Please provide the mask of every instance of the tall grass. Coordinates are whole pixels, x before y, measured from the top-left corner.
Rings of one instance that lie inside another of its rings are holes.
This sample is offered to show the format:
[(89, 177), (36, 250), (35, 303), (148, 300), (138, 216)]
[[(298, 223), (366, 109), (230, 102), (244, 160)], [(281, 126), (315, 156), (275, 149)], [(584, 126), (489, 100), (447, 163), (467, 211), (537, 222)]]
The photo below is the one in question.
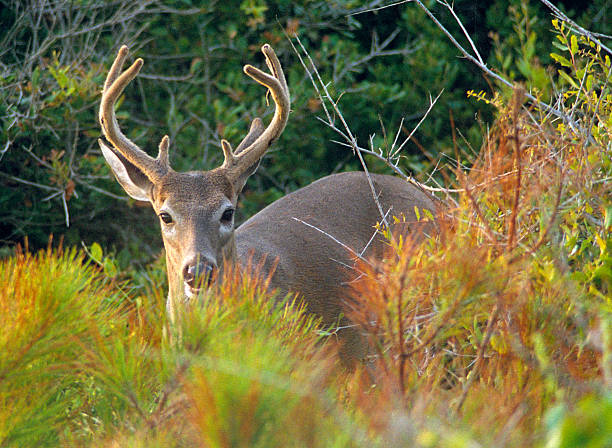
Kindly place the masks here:
[(336, 403), (332, 388), (335, 355), (321, 339), (317, 322), (291, 298), (271, 300), (263, 282), (237, 271), (228, 271), (220, 287), (201, 297), (201, 303), (183, 311), (176, 327), (168, 328), (160, 288), (151, 287), (141, 296), (127, 295), (131, 285), (110, 280), (80, 252), (73, 250), (49, 250), (33, 255), (22, 252), (0, 263), (0, 279), (4, 286), (0, 298), (1, 341), (0, 350), (0, 446), (208, 446), (354, 446), (368, 437), (356, 428), (348, 412)]
[(19, 251), (14, 257), (0, 261), (0, 326), (0, 438), (0, 445), (24, 446), (57, 442), (61, 426), (78, 415), (81, 389), (85, 387), (86, 379), (75, 367), (82, 357), (81, 345), (90, 345), (97, 334), (104, 336), (112, 334), (116, 322), (121, 320), (120, 313), (115, 305), (119, 299), (118, 289), (99, 276), (76, 249), (55, 253), (50, 250), (33, 255)]

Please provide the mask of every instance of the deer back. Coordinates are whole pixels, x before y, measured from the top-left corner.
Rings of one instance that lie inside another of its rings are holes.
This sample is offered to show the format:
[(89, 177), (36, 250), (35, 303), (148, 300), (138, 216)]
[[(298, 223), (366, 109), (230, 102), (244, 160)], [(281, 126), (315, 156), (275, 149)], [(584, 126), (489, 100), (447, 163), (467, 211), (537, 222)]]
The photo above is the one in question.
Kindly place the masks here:
[[(321, 317), (324, 325), (338, 324), (346, 328), (340, 334), (343, 346), (341, 356), (347, 362), (365, 357), (366, 347), (357, 330), (352, 328), (347, 318), (338, 321), (339, 316), (345, 314), (349, 290), (348, 284), (360, 275), (353, 267), (359, 254), (368, 260), (381, 261), (389, 245), (376, 231), (375, 227), (381, 218), (364, 172), (350, 172), (327, 176), (274, 202), (245, 222), (236, 231), (237, 257), (242, 263), (264, 261), (264, 272), (274, 269), (270, 285), (278, 289), (280, 297), (289, 292), (297, 292), (306, 303), (309, 311)], [(432, 225), (421, 226), (415, 214), (415, 208), (436, 212), (436, 198), (412, 184), (393, 176), (370, 174), (384, 211), (391, 210), (389, 216), (403, 216), (403, 221), (395, 231), (404, 233), (433, 231)]]

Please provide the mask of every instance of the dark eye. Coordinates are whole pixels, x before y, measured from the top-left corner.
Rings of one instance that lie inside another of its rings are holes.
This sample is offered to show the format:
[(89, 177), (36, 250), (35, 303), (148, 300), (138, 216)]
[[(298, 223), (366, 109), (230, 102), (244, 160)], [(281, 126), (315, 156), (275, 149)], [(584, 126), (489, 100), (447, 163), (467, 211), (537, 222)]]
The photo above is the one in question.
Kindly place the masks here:
[(234, 212), (234, 209), (229, 208), (224, 211), (221, 217), (221, 221), (224, 222), (228, 223), (232, 221)]
[(161, 212), (159, 215), (160, 219), (166, 224), (169, 224), (173, 222), (171, 215), (165, 212)]

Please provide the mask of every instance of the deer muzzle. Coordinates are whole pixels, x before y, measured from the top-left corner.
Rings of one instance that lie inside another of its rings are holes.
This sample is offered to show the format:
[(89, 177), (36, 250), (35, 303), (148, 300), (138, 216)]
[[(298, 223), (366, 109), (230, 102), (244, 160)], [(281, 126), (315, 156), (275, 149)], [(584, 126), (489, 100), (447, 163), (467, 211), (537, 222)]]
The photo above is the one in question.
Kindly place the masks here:
[(197, 294), (203, 287), (209, 287), (211, 284), (218, 270), (215, 262), (203, 259), (198, 260), (186, 263), (182, 271), (185, 295), (189, 298), (191, 298)]

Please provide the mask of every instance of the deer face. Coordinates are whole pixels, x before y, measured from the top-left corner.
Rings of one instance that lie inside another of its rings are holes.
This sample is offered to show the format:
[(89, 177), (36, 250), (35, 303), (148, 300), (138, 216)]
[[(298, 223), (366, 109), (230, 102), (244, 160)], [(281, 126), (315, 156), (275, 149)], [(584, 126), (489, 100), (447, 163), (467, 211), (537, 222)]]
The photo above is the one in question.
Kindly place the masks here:
[(116, 178), (130, 196), (141, 201), (149, 201), (159, 219), (165, 249), (170, 291), (169, 295), (183, 301), (193, 298), (201, 287), (208, 286), (222, 266), (224, 259), (234, 257), (234, 215), (238, 191), (237, 186), (242, 187), (242, 183), (232, 183), (221, 168), (205, 172), (196, 171), (181, 173), (170, 170), (154, 182), (139, 169), (100, 140), (102, 151)]
[(165, 248), (170, 287), (175, 291), (175, 295), (183, 295), (187, 299), (194, 297), (200, 287), (208, 285), (216, 275), (225, 258), (233, 255), (234, 212), (236, 205), (236, 196), (232, 185), (222, 172), (213, 170), (209, 172), (170, 173), (152, 188), (150, 200), (160, 222), (162, 236)]

